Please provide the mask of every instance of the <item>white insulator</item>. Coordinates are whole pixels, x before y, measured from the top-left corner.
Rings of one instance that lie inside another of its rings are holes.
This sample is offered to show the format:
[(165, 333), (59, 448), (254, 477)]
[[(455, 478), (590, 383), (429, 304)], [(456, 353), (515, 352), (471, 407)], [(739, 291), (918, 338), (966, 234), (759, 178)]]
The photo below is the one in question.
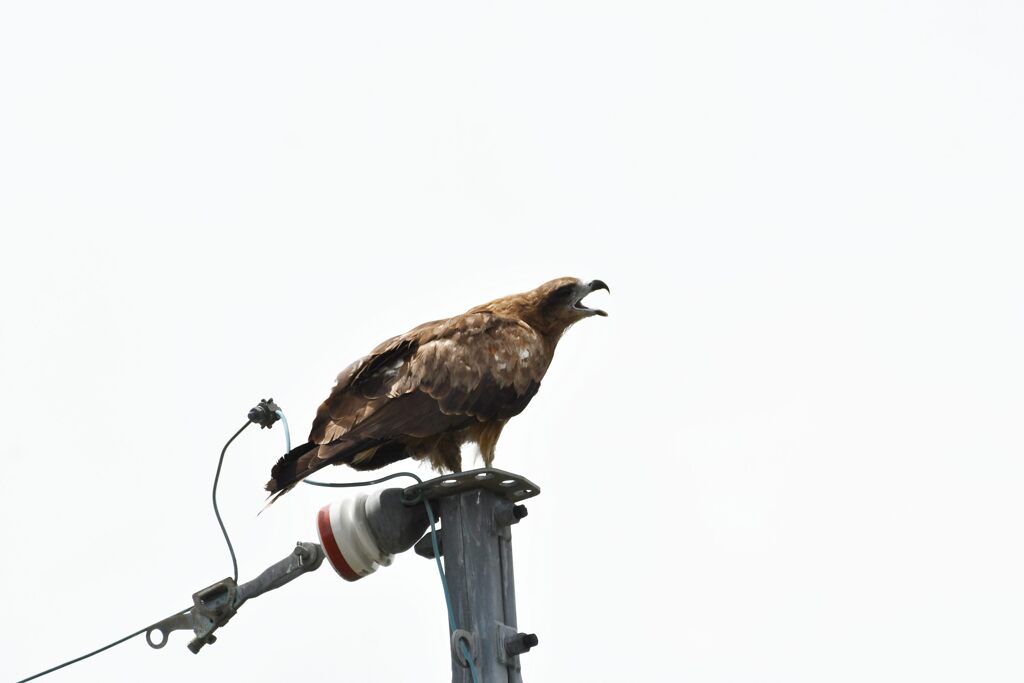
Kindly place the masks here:
[(340, 576), (351, 582), (376, 571), (377, 567), (390, 565), (394, 556), (380, 551), (367, 522), (367, 506), (379, 507), (380, 490), (369, 494), (365, 494), (335, 502), (322, 508), (318, 513), (317, 524), (319, 536), (327, 558)]

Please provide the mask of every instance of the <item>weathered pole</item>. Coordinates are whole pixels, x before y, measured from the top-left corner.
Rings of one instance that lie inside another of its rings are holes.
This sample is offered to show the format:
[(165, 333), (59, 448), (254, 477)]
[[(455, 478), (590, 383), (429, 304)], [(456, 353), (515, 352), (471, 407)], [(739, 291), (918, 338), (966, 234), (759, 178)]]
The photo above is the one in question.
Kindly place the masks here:
[[(479, 488), (440, 498), (442, 552), (457, 628), (466, 632), (482, 683), (521, 683), (522, 679), (519, 654), (536, 644), (536, 637), (518, 633), (511, 538), (511, 526), (526, 514), (525, 508), (488, 489)], [(473, 683), (470, 669), (465, 664), (458, 637), (452, 637), (452, 683)]]

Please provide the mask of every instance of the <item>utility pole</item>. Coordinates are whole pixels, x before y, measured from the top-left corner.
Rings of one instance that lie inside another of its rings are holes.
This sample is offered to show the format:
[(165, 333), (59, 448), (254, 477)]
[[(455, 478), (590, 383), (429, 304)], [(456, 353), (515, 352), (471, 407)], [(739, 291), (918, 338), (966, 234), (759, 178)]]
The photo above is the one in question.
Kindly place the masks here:
[(188, 645), (194, 653), (218, 639), (214, 632), (226, 625), (244, 603), (320, 567), (325, 558), (343, 579), (357, 581), (392, 563), (393, 556), (414, 547), (417, 554), (434, 559), (426, 500), (442, 521), (438, 539), (456, 628), (450, 635), (452, 683), (475, 683), (463, 650), (468, 651), (480, 675), (480, 683), (522, 683), (520, 656), (538, 644), (537, 635), (518, 632), (510, 529), (528, 514), (525, 506), (517, 502), (539, 495), (540, 488), (522, 476), (491, 468), (439, 477), (404, 489), (383, 489), (344, 498), (322, 507), (316, 519), (321, 544), (300, 542), (292, 553), (249, 582), (239, 585), (229, 577), (193, 594), (193, 607), (169, 617), (146, 629), (146, 640), (153, 648), (162, 648), (174, 630), (193, 630), (195, 637)]
[[(451, 636), (452, 683), (474, 683), (458, 642), (465, 641), (476, 663), (482, 683), (522, 683), (520, 656), (539, 643), (535, 634), (518, 633), (511, 537), (511, 527), (527, 515), (526, 507), (516, 502), (538, 495), (539, 487), (523, 477), (499, 470), (484, 469), (438, 478), (407, 489), (406, 494), (420, 494), (440, 503), (441, 529), (441, 548), (457, 629)], [(429, 537), (425, 537), (416, 546), (417, 553), (432, 557)]]

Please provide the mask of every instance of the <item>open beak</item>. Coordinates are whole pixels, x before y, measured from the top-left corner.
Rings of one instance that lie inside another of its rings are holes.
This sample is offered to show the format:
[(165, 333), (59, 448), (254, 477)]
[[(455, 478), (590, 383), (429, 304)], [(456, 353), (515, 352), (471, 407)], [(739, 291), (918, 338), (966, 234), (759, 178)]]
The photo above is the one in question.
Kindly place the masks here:
[(583, 299), (592, 292), (602, 289), (610, 293), (610, 289), (606, 283), (600, 280), (593, 280), (582, 287), (582, 293), (580, 297), (574, 305), (575, 310), (583, 311), (586, 315), (591, 316), (596, 315), (605, 317), (608, 315), (604, 310), (590, 308), (583, 304)]

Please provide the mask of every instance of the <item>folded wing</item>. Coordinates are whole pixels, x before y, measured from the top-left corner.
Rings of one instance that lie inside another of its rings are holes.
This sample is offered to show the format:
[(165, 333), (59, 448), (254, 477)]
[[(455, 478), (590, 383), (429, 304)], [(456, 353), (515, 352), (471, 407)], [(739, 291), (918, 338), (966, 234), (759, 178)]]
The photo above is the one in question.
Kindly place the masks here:
[(411, 455), (419, 442), (481, 422), (505, 421), (523, 410), (535, 394), (551, 358), (542, 338), (525, 323), (486, 312), (475, 312), (419, 326), (407, 334), (387, 340), (368, 355), (344, 369), (330, 395), (320, 407), (310, 435), (310, 442), (283, 457), (275, 466), (267, 488), (272, 492), (284, 491), (309, 474), (329, 464), (371, 462), (375, 456), (387, 453), (388, 461)]

